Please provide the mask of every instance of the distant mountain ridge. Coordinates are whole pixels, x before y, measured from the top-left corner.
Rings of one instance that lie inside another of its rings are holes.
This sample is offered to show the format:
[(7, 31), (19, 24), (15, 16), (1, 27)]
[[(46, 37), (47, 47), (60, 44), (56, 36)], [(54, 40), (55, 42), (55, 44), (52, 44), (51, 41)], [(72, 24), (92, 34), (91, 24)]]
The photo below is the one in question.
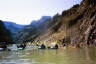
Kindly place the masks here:
[(24, 28), (25, 25), (16, 24), (16, 23), (8, 21), (3, 21), (4, 24), (7, 29), (10, 30), (12, 36), (14, 37), (16, 34), (17, 33)]
[[(51, 19), (51, 16), (42, 16), (39, 20), (35, 20), (31, 22), (30, 25), (27, 25), (24, 27), (24, 29), (17, 33), (17, 35), (16, 35), (17, 38), (16, 38), (16, 41), (21, 41), (22, 40), (23, 42), (27, 40), (27, 37), (30, 37), (31, 35), (34, 35), (34, 37), (33, 38), (35, 38), (35, 36), (36, 36), (41, 33), (40, 32), (42, 28), (44, 28), (44, 27), (42, 27), (43, 25), (42, 24)], [(40, 29), (40, 30), (37, 30)], [(36, 35), (33, 34), (36, 34)], [(37, 33), (39, 33), (37, 34)], [(20, 37), (19, 36), (20, 36)], [(18, 38), (19, 37), (19, 38)], [(24, 39), (24, 40), (23, 40)]]
[(21, 28), (25, 26), (25, 25), (16, 24), (16, 23), (9, 21), (3, 21), (7, 28), (9, 25), (13, 25), (19, 28)]
[(51, 16), (43, 16), (38, 20), (33, 20), (30, 25), (34, 25), (38, 26), (39, 25), (45, 21), (49, 20), (50, 18), (51, 20)]

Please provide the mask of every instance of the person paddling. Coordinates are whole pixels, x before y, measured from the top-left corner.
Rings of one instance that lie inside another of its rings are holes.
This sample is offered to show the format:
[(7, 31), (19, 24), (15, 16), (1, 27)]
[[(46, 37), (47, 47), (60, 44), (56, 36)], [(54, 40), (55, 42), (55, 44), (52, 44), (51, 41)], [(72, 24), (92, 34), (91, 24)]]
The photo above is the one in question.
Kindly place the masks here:
[(58, 44), (56, 44), (55, 47), (55, 49), (58, 49)]
[(42, 44), (39, 49), (45, 49), (47, 47), (43, 44)]

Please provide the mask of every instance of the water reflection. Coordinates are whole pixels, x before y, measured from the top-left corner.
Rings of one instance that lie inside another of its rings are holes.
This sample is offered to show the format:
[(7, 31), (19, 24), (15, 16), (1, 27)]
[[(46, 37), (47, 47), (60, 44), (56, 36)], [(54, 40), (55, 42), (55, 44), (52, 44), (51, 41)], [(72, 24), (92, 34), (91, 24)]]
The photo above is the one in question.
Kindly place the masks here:
[(36, 49), (33, 49), (33, 47), (28, 47), (28, 49), (23, 50), (19, 51), (21, 50), (17, 51), (16, 50), (10, 51), (1, 51), (0, 54), (0, 64), (95, 64), (96, 62), (96, 48), (92, 48), (78, 49), (65, 49), (51, 50), (42, 50), (38, 49), (40, 50)]

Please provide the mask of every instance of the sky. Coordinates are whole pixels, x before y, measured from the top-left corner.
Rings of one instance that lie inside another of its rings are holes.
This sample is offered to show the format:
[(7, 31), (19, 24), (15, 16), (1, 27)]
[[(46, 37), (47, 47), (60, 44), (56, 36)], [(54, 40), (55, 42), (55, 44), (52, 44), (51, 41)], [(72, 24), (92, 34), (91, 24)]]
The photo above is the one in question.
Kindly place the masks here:
[(41, 18), (43, 16), (53, 16), (58, 13), (61, 14), (63, 11), (68, 9), (72, 7), (73, 5), (78, 4), (82, 1), (80, 0), (0, 0), (0, 20), (7, 21), (16, 22), (14, 23), (21, 24), (30, 24), (32, 20), (37, 20)]

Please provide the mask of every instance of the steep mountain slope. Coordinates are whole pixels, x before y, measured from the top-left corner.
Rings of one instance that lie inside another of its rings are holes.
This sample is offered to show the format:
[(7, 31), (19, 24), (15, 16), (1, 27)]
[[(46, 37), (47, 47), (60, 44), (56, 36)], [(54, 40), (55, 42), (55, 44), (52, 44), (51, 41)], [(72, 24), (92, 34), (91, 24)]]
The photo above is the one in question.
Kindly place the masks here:
[[(58, 14), (56, 15), (52, 18), (46, 21), (39, 25), (39, 27), (35, 27), (33, 30), (33, 27), (28, 28), (27, 34), (27, 38), (25, 35), (25, 38), (20, 37), (24, 40), (26, 39), (27, 42), (27, 40), (30, 41), (37, 40), (35, 41), (41, 40), (39, 41), (54, 42), (52, 41), (62, 42), (63, 38), (64, 39), (66, 43), (83, 43), (85, 44), (96, 43), (96, 4), (95, 6), (96, 2), (95, 0), (83, 0), (79, 6), (78, 4), (73, 6), (71, 9), (63, 11), (62, 15), (58, 15)], [(17, 34), (21, 36), (23, 35), (21, 35), (23, 32), (23, 30), (21, 34)]]
[[(39, 37), (39, 35), (42, 31), (44, 27), (43, 27), (40, 25), (46, 21), (50, 20), (52, 18), (49, 16), (42, 16), (41, 19), (33, 21), (32, 22), (30, 25), (25, 26), (25, 28), (21, 31), (18, 33), (16, 37), (17, 37), (16, 40), (17, 41), (23, 41), (21, 42), (29, 41), (33, 41), (38, 35)], [(19, 38), (18, 39), (18, 37), (19, 37)]]
[(3, 21), (7, 29), (9, 29), (12, 34), (12, 36), (16, 35), (16, 33), (23, 29), (25, 25), (20, 25), (12, 22), (4, 21)]
[(10, 31), (6, 29), (4, 24), (0, 19), (0, 44), (2, 42), (6, 42), (6, 44), (11, 44), (12, 43), (12, 39)]
[[(44, 40), (49, 39), (49, 41), (52, 40), (58, 40), (58, 39), (60, 40), (65, 39), (66, 41), (66, 43), (85, 43), (89, 44), (92, 43), (96, 43), (96, 20), (95, 22), (96, 16), (96, 12), (95, 8), (96, 10), (95, 0), (89, 0), (91, 1), (87, 0), (83, 0), (81, 4), (79, 5), (74, 5), (71, 9), (64, 11), (60, 17), (60, 19), (56, 22), (60, 22), (58, 23), (57, 24), (57, 25), (54, 25), (55, 28), (58, 27), (59, 24), (59, 28), (58, 31), (57, 29), (58, 33), (55, 33), (49, 36), (47, 35), (46, 37), (48, 37)], [(54, 28), (52, 29), (51, 30), (51, 31), (55, 29)], [(44, 37), (42, 38), (43, 40), (44, 38)]]
[(33, 25), (38, 26), (42, 23), (49, 19), (51, 19), (51, 16), (43, 16), (38, 20), (33, 20), (30, 25)]

